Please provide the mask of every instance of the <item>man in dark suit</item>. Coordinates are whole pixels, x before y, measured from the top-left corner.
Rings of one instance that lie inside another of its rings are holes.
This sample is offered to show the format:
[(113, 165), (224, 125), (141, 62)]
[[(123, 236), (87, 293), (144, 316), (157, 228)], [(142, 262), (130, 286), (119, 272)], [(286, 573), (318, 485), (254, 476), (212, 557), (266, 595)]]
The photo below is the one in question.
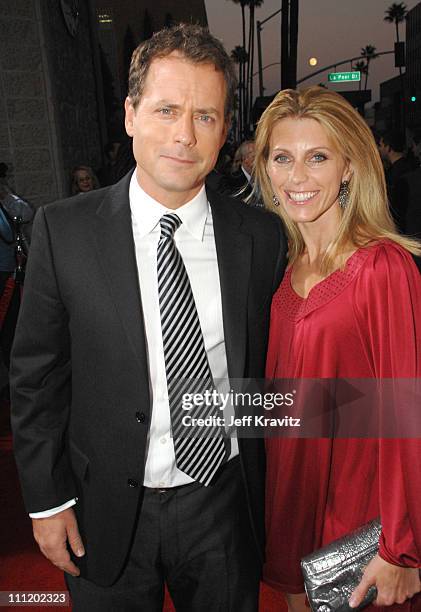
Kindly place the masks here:
[(249, 140), (242, 143), (238, 149), (236, 155), (239, 161), (239, 168), (229, 176), (226, 181), (228, 187), (227, 191), (231, 196), (246, 202), (249, 206), (260, 207), (264, 206), (261, 195), (258, 190), (254, 189), (253, 174), (255, 155), (255, 142)]
[(383, 134), (380, 138), (378, 147), (381, 155), (388, 165), (385, 173), (389, 200), (390, 210), (398, 229), (404, 233), (404, 228), (406, 211), (405, 206), (400, 189), (400, 178), (404, 175), (414, 170), (414, 162), (405, 155), (405, 136), (400, 132), (395, 130)]
[[(403, 227), (403, 233), (421, 240), (421, 167), (411, 172), (404, 175), (397, 181), (397, 189), (402, 199), (402, 207), (406, 212)], [(414, 256), (415, 263), (421, 272), (421, 258)]]
[(241, 143), (236, 152), (236, 156), (239, 166), (228, 178), (228, 182), (232, 195), (244, 199), (251, 194), (253, 186), (252, 181), (253, 166), (255, 157), (255, 143), (250, 140)]
[(155, 34), (133, 53), (126, 104), (126, 130), (132, 138), (137, 169), (115, 185), (42, 208), (37, 214), (22, 308), (15, 341), (12, 373), (15, 450), (25, 502), (33, 521), (34, 536), (45, 556), (65, 571), (76, 611), (96, 611), (161, 610), (166, 582), (177, 610), (250, 612), (258, 609), (258, 588), (264, 536), (263, 525), (264, 456), (262, 439), (224, 438), (218, 426), (212, 438), (180, 435), (181, 403), (177, 378), (216, 380), (263, 376), (271, 298), (280, 280), (285, 262), (285, 243), (278, 218), (206, 191), (203, 182), (215, 163), (226, 136), (236, 85), (232, 65), (222, 45), (200, 26), (181, 25)]
[(421, 168), (405, 175), (401, 179), (402, 184), (401, 187), (406, 207), (405, 229), (406, 233), (419, 239), (421, 239)]

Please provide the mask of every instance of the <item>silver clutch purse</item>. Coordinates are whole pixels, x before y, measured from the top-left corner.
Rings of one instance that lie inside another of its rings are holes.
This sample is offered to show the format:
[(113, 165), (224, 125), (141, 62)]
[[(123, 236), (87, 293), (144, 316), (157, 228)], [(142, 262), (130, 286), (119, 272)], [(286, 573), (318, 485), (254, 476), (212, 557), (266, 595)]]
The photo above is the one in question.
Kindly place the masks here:
[(369, 589), (363, 603), (357, 608), (350, 608), (348, 604), (350, 596), (361, 580), (364, 569), (376, 554), (378, 550), (381, 531), (380, 521), (376, 519), (347, 535), (314, 552), (302, 559), (301, 564), (307, 596), (312, 612), (349, 612), (362, 609), (375, 599), (377, 591), (374, 586)]

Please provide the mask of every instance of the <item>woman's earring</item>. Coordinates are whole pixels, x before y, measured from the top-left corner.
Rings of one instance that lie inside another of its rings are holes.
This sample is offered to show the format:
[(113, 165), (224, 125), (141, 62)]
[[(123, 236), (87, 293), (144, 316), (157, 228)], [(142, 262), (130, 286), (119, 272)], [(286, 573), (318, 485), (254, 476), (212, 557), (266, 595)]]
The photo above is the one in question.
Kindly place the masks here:
[(338, 197), (340, 206), (344, 210), (348, 204), (349, 200), (350, 191), (349, 186), (349, 181), (346, 181), (346, 180), (341, 183)]
[(280, 202), (276, 195), (274, 193), (273, 197), (273, 201), (274, 205), (278, 207), (280, 204)]

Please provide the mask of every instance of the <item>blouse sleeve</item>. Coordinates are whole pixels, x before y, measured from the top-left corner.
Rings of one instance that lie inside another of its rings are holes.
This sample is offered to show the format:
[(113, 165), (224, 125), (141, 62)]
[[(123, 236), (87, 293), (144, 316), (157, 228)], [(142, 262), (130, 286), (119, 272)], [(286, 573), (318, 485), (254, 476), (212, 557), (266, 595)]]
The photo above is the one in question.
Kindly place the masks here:
[[(421, 277), (409, 253), (396, 244), (388, 242), (374, 248), (375, 252), (360, 276), (358, 291), (361, 300), (360, 309), (361, 324), (364, 328), (367, 354), (372, 364), (374, 378), (416, 378), (421, 376)], [(403, 439), (384, 438), (379, 440), (379, 493), (382, 528), (379, 553), (383, 559), (393, 564), (410, 567), (421, 567), (421, 438)]]

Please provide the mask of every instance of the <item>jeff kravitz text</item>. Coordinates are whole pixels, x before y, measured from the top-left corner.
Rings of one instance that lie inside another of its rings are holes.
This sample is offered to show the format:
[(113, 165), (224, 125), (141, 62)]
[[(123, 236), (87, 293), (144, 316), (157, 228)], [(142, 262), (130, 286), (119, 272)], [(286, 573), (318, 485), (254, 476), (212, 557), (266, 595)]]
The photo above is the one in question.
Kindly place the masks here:
[[(289, 393), (244, 393), (236, 392), (231, 389), (227, 394), (214, 389), (207, 390), (202, 393), (185, 393), (182, 398), (182, 406), (186, 413), (181, 420), (184, 427), (201, 427), (206, 428), (221, 427), (231, 429), (237, 427), (243, 428), (254, 427), (260, 427), (264, 428), (271, 427), (300, 427), (301, 419), (286, 415), (278, 417), (270, 417), (259, 414), (236, 416), (233, 409), (239, 406), (247, 406), (253, 408), (262, 408), (266, 411), (283, 407), (292, 407), (294, 403), (295, 389)], [(197, 409), (204, 406), (213, 406), (222, 412), (218, 415), (210, 415), (204, 418), (197, 414)], [(190, 410), (194, 414), (187, 414)]]
[(285, 416), (281, 418), (273, 418), (256, 415), (246, 415), (242, 417), (236, 417), (232, 415), (227, 419), (225, 417), (217, 416), (209, 416), (205, 418), (193, 417), (189, 415), (185, 415), (182, 419), (183, 426), (190, 427), (237, 427), (301, 427), (301, 419), (289, 416)]

